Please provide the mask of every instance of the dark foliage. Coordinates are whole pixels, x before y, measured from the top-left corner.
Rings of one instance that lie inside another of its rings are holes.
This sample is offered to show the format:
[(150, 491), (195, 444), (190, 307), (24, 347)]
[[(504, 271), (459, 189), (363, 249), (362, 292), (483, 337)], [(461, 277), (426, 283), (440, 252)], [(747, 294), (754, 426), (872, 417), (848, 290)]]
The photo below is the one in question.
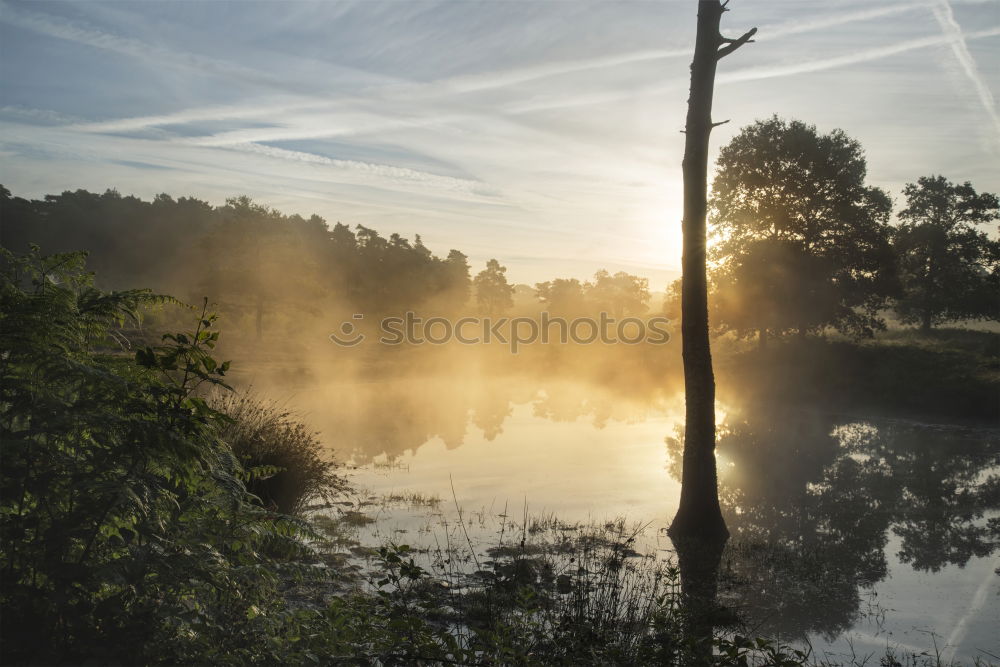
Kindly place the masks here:
[(164, 336), (163, 344), (128, 353), (128, 342), (116, 331), (128, 320), (137, 319), (140, 306), (164, 300), (146, 291), (100, 292), (83, 270), (83, 254), (16, 257), (4, 251), (0, 318), (0, 437), (3, 459), (0, 493), (3, 653), (6, 662), (132, 664), (158, 662), (212, 661), (212, 655), (257, 650), (264, 638), (253, 619), (271, 606), (281, 567), (260, 553), (261, 544), (285, 543), (287, 552), (302, 551), (296, 538), (304, 527), (294, 519), (261, 509), (244, 489), (245, 470), (218, 434), (230, 421), (197, 395), (205, 385), (223, 386), (228, 364), (216, 362), (209, 353), (218, 335), (211, 330), (213, 318), (203, 313), (192, 333)]
[(1000, 218), (1000, 203), (993, 193), (977, 193), (970, 183), (953, 184), (942, 176), (921, 178), (905, 187), (906, 207), (899, 215), (901, 223), (894, 233), (894, 243), (903, 291), (894, 308), (904, 323), (919, 323), (924, 331), (943, 322), (969, 319), (1000, 319), (1000, 241), (991, 239), (979, 227)]
[(718, 301), (717, 317), (729, 328), (744, 334), (759, 331), (816, 330), (830, 326), (855, 335), (868, 335), (885, 325), (876, 312), (893, 292), (894, 282), (888, 223), (892, 205), (887, 193), (865, 183), (867, 168), (861, 145), (838, 129), (824, 135), (805, 123), (772, 118), (744, 128), (720, 153), (711, 199), (711, 218), (718, 241), (713, 256), (720, 264), (715, 277), (719, 292), (727, 297)]

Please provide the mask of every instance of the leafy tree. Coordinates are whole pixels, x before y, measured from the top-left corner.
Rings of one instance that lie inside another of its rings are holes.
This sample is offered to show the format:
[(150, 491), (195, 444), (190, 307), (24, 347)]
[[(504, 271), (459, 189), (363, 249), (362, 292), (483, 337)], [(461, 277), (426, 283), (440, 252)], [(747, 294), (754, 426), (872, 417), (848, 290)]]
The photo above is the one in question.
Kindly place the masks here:
[(497, 316), (510, 309), (513, 305), (513, 297), (514, 287), (507, 282), (506, 275), (506, 267), (500, 265), (496, 259), (490, 259), (487, 263), (486, 269), (477, 274), (473, 282), (475, 288), (477, 303), (481, 311), (490, 316)]
[(112, 188), (101, 194), (80, 190), (45, 196), (42, 200), (27, 200), (7, 194), (0, 198), (3, 227), (0, 239), (7, 250), (26, 254), (33, 243), (50, 252), (69, 252), (84, 248), (89, 250), (88, 265), (97, 272), (101, 287), (120, 289), (138, 284), (185, 295), (194, 287), (190, 272), (177, 269), (190, 255), (191, 240), (200, 238), (213, 228), (213, 208), (203, 201), (187, 198), (174, 199), (164, 194), (158, 195), (150, 203), (131, 196), (123, 196)]
[(603, 311), (612, 313), (614, 317), (620, 319), (626, 316), (639, 316), (647, 311), (649, 298), (648, 279), (642, 278), (623, 272), (618, 272), (612, 275), (607, 270), (602, 270), (595, 273), (593, 282), (585, 285), (586, 298), (594, 305)]
[(902, 292), (894, 307), (903, 322), (919, 324), (924, 331), (929, 331), (934, 324), (963, 319), (997, 319), (1000, 314), (1000, 242), (991, 239), (977, 227), (1000, 218), (1000, 204), (995, 194), (977, 193), (970, 183), (954, 184), (942, 176), (920, 177), (916, 184), (909, 184), (903, 189), (908, 205), (899, 215), (901, 223), (893, 235)]
[(556, 279), (535, 284), (536, 294), (538, 299), (552, 315), (566, 317), (581, 313), (585, 308), (585, 286), (577, 279)]
[[(79, 190), (32, 200), (15, 197), (5, 188), (0, 191), (3, 247), (25, 253), (33, 242), (49, 252), (87, 248), (89, 264), (96, 269), (101, 287), (118, 288), (137, 284), (196, 300), (207, 294), (232, 321), (245, 316), (251, 324), (246, 329), (262, 337), (265, 327), (274, 330), (283, 325), (298, 335), (308, 330), (308, 319), (330, 318), (350, 312), (395, 313), (422, 308), (452, 313), (465, 306), (472, 288), (467, 258), (455, 249), (443, 260), (433, 255), (418, 236), (412, 242), (396, 233), (385, 239), (375, 230), (358, 226), (355, 231), (338, 221), (331, 230), (320, 216), (285, 215), (244, 197), (230, 198), (225, 206), (213, 207), (203, 201), (160, 194), (148, 202), (110, 190), (102, 194)], [(191, 258), (191, 247), (200, 254), (195, 262)]]
[(458, 250), (451, 249), (445, 261), (447, 279), (445, 283), (449, 289), (455, 290), (461, 303), (467, 301), (471, 294), (470, 266), (466, 255)]
[[(749, 332), (759, 329), (761, 322), (767, 322), (767, 330), (776, 331), (814, 329), (822, 327), (836, 317), (840, 307), (840, 292), (830, 278), (835, 269), (827, 258), (806, 252), (797, 242), (780, 239), (763, 239), (749, 242), (743, 254), (733, 258), (724, 270), (717, 271), (713, 278), (713, 312), (724, 329)], [(759, 340), (762, 346), (766, 345), (767, 335), (760, 335)]]
[(719, 264), (715, 277), (718, 289), (733, 291), (727, 303), (738, 308), (720, 308), (717, 316), (726, 327), (745, 335), (756, 329), (761, 337), (795, 328), (802, 334), (829, 326), (857, 335), (868, 335), (885, 324), (876, 314), (894, 287), (889, 221), (891, 202), (886, 192), (865, 184), (866, 162), (860, 144), (839, 130), (820, 135), (814, 126), (797, 121), (788, 121), (775, 117), (749, 125), (721, 150), (710, 205), (716, 243), (712, 258)]

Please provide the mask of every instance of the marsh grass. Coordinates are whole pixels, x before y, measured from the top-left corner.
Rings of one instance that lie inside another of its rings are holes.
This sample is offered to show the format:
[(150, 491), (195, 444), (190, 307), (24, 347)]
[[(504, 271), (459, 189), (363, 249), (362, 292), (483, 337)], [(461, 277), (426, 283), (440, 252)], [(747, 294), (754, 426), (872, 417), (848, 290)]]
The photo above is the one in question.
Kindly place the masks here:
[[(394, 613), (408, 618), (416, 617), (452, 642), (448, 659), (425, 664), (516, 665), (700, 665), (708, 641), (712, 665), (783, 665), (918, 667), (951, 667), (960, 664), (935, 647), (921, 653), (907, 652), (887, 643), (884, 652), (844, 655), (814, 653), (809, 646), (797, 649), (757, 635), (736, 609), (718, 605), (712, 609), (713, 636), (691, 637), (691, 609), (681, 591), (681, 574), (671, 553), (653, 548), (648, 526), (628, 523), (625, 519), (595, 523), (565, 522), (553, 514), (529, 515), (526, 510), (515, 520), (506, 512), (464, 512), (456, 504), (456, 513), (434, 515), (431, 546), (418, 548), (386, 541), (379, 549), (354, 550), (366, 576), (363, 593), (393, 600)], [(974, 665), (993, 664), (979, 658)]]
[(303, 514), (312, 504), (329, 505), (346, 487), (345, 481), (337, 473), (337, 463), (326, 454), (317, 434), (313, 432), (291, 412), (276, 402), (263, 399), (250, 388), (240, 392), (221, 393), (213, 398), (213, 407), (231, 419), (221, 434), (248, 472), (247, 489), (260, 500), (263, 506), (290, 515)]
[(441, 506), (442, 500), (437, 494), (427, 494), (419, 491), (409, 490), (402, 490), (400, 491), (392, 491), (382, 496), (382, 502), (387, 505), (400, 505), (412, 508), (422, 508), (437, 509)]

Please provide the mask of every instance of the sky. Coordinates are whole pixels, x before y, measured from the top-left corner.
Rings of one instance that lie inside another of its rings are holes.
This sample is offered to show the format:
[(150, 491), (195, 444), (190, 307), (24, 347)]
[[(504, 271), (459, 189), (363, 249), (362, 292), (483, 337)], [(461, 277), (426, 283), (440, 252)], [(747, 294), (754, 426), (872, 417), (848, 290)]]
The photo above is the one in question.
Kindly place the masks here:
[[(468, 254), (475, 273), (493, 256), (507, 266), (512, 281), (530, 283), (558, 277), (586, 278), (599, 269), (624, 270), (650, 278), (652, 290), (661, 290), (679, 271), (683, 129), (697, 3), (693, 0), (455, 0), (63, 2), (0, 2), (0, 182), (18, 196), (33, 197), (80, 188), (101, 192), (110, 188), (147, 199), (161, 192), (221, 203), (241, 193), (278, 209), (422, 238), (441, 257), (454, 247)], [(891, 191), (899, 210), (903, 184), (934, 173), (992, 192), (1000, 191), (1000, 0), (731, 0), (722, 31), (731, 38), (758, 26), (757, 40), (720, 62), (713, 116), (730, 122), (713, 132), (713, 154), (744, 126), (774, 114), (815, 124), (822, 133), (839, 127), (863, 144), (871, 183)]]

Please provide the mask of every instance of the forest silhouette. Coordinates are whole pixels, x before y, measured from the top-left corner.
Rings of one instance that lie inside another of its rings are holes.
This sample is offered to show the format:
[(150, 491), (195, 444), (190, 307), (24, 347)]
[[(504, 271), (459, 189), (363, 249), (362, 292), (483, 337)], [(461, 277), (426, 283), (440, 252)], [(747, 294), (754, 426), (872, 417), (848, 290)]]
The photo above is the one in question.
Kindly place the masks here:
[[(100, 195), (77, 189), (31, 201), (1, 189), (2, 246), (23, 254), (34, 243), (46, 254), (84, 249), (100, 286), (113, 290), (141, 286), (197, 304), (206, 295), (222, 316), (231, 339), (317, 340), (353, 313), (364, 313), (371, 320), (408, 311), (445, 317), (549, 314), (569, 318), (609, 313), (617, 318), (658, 314), (680, 320), (680, 283), (661, 286), (666, 297), (655, 303), (648, 280), (625, 272), (598, 271), (591, 280), (558, 277), (532, 286), (511, 284), (501, 263), (493, 258), (475, 276), (466, 255), (456, 248), (439, 258), (417, 236), (411, 241), (393, 232), (386, 237), (370, 228), (281, 213), (240, 195), (217, 207), (193, 198), (159, 195), (150, 202), (109, 189)], [(712, 334), (756, 338), (763, 347), (769, 337), (836, 332), (863, 339), (885, 329), (887, 319), (929, 330), (937, 324), (1000, 318), (1000, 242), (989, 237), (985, 226), (998, 218), (997, 196), (936, 176), (922, 177), (904, 189), (898, 224), (892, 224), (890, 194), (864, 184), (865, 162), (860, 145), (838, 130), (825, 136), (804, 123), (773, 118), (747, 127), (722, 151), (709, 205), (713, 239), (709, 280)]]

